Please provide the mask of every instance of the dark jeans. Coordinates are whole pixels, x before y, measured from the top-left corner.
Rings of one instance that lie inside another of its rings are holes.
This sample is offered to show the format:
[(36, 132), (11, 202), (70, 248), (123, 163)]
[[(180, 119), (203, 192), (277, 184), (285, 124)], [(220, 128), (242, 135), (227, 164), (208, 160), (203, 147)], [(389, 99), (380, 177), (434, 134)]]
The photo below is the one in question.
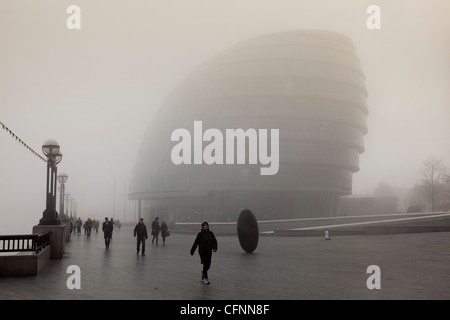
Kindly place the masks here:
[(207, 273), (210, 268), (211, 264), (212, 254), (200, 254), (201, 262), (203, 265), (203, 271), (202, 271), (205, 278), (208, 278), (208, 274)]
[(144, 255), (145, 251), (145, 242), (146, 238), (144, 237), (137, 237), (137, 252), (141, 251), (140, 250), (140, 245), (142, 242), (142, 252)]
[(110, 243), (111, 239), (111, 234), (108, 232), (104, 232), (105, 245), (107, 249), (108, 248), (109, 248)]

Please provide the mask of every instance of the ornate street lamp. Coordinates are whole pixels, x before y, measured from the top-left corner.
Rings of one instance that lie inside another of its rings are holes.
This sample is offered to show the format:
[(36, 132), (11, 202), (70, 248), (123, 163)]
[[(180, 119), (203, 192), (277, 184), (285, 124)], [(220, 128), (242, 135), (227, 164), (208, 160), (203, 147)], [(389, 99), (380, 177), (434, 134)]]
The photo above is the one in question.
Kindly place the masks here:
[(62, 173), (57, 176), (57, 179), (61, 186), (60, 191), (60, 202), (59, 217), (60, 221), (64, 222), (68, 221), (67, 217), (64, 213), (65, 201), (64, 202), (65, 196), (65, 183), (68, 179), (68, 175), (66, 173)]
[(47, 168), (46, 201), (46, 208), (43, 213), (43, 217), (39, 220), (39, 225), (57, 225), (61, 224), (58, 218), (58, 214), (56, 210), (56, 201), (57, 179), (57, 165), (62, 159), (62, 155), (60, 152), (60, 145), (54, 140), (50, 139), (46, 141), (42, 147), (42, 151), (47, 158)]

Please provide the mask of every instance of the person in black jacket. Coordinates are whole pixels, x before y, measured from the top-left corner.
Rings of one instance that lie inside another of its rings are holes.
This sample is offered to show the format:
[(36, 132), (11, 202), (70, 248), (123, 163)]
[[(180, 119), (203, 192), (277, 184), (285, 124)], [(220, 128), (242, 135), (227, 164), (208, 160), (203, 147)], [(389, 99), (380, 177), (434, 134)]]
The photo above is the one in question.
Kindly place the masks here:
[(114, 219), (111, 217), (110, 221), (109, 219), (110, 236), (110, 240), (112, 240), (112, 238), (114, 227)]
[(105, 221), (102, 226), (102, 229), (104, 233), (105, 244), (106, 248), (109, 248), (111, 238), (112, 234), (112, 224), (109, 222), (107, 217), (105, 217)]
[(165, 245), (165, 239), (167, 234), (168, 228), (168, 227), (165, 221), (163, 220), (161, 224), (161, 229), (160, 227), (161, 232), (161, 236), (163, 241), (163, 245)]
[(152, 243), (153, 245), (154, 241), (156, 237), (156, 245), (158, 245), (158, 236), (160, 231), (159, 218), (160, 217), (156, 217), (154, 221), (152, 223), (152, 234), (153, 236)]
[(197, 247), (200, 247), (198, 251), (201, 259), (201, 264), (203, 264), (202, 277), (202, 281), (206, 284), (210, 284), (207, 273), (211, 265), (212, 253), (217, 251), (217, 241), (214, 235), (214, 233), (209, 230), (209, 225), (206, 221), (202, 223), (202, 229), (198, 234), (195, 240), (190, 252), (192, 257)]
[(137, 256), (139, 253), (140, 249), (140, 245), (142, 242), (142, 256), (145, 256), (145, 240), (148, 239), (147, 230), (147, 229), (144, 223), (144, 219), (140, 217), (139, 223), (135, 226), (134, 231), (134, 237), (138, 236), (137, 237)]
[(90, 238), (91, 232), (92, 226), (93, 228), (93, 223), (91, 219), (92, 218), (88, 218), (88, 219), (85, 223), (83, 227), (85, 228), (87, 236), (87, 238)]

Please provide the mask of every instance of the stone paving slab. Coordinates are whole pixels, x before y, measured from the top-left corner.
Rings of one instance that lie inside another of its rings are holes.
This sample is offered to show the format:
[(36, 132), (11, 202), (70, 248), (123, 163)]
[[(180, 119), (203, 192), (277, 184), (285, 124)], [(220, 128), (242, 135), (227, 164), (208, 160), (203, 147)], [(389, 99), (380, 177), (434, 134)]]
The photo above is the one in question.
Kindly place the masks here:
[[(66, 244), (66, 252), (63, 259), (52, 260), (37, 276), (0, 277), (0, 299), (40, 300), (44, 299), (117, 300), (145, 299), (158, 300), (279, 300), (322, 299), (450, 299), (450, 232), (412, 234), (340, 236), (327, 241), (319, 237), (260, 237), (258, 247), (253, 254), (247, 254), (240, 247), (237, 236), (218, 236), (218, 252), (213, 255), (212, 266), (209, 273), (211, 285), (202, 284), (200, 278), (201, 263), (198, 254), (190, 256), (189, 251), (195, 236), (173, 232), (164, 245), (152, 246), (151, 241), (147, 240), (146, 256), (137, 256), (131, 227), (125, 227), (114, 232), (111, 248), (105, 249), (102, 231), (88, 239), (83, 235), (72, 235), (71, 241)], [(369, 276), (366, 269), (371, 265), (378, 265), (381, 271), (381, 289), (368, 290), (366, 283)], [(70, 265), (79, 265), (81, 273), (81, 289), (68, 289), (67, 281), (71, 274), (66, 272)]]

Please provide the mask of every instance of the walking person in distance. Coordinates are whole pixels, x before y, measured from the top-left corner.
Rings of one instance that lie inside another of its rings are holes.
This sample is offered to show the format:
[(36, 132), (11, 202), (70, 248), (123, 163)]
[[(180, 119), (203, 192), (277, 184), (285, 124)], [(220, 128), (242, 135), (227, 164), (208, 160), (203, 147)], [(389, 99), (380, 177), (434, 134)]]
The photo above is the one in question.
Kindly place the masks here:
[(93, 226), (93, 222), (92, 222), (91, 218), (88, 218), (88, 219), (85, 223), (83, 227), (84, 227), (87, 235), (87, 238), (90, 238), (91, 232)]
[(158, 245), (158, 236), (160, 231), (159, 218), (160, 217), (156, 217), (154, 221), (152, 223), (152, 236), (153, 234), (152, 244), (154, 244), (154, 241), (156, 237), (156, 245)]
[(109, 248), (110, 243), (112, 234), (112, 229), (113, 227), (111, 223), (109, 222), (107, 217), (105, 217), (105, 221), (102, 226), (102, 229), (104, 233), (105, 245), (106, 248)]
[(145, 240), (148, 239), (147, 230), (147, 229), (144, 223), (144, 219), (142, 218), (141, 217), (137, 225), (135, 226), (134, 231), (134, 237), (137, 237), (137, 255), (139, 255), (141, 242), (142, 244), (142, 256), (145, 256)]
[(77, 233), (80, 234), (81, 234), (81, 228), (83, 224), (81, 219), (79, 217), (78, 220), (76, 222)]
[(110, 231), (110, 240), (112, 240), (112, 238), (114, 227), (114, 219), (111, 217), (110, 221), (109, 219)]
[(202, 276), (202, 280), (204, 284), (210, 284), (208, 277), (208, 271), (211, 265), (212, 253), (217, 251), (217, 241), (213, 232), (210, 231), (208, 222), (202, 222), (202, 229), (198, 234), (195, 240), (190, 252), (192, 257), (198, 245), (198, 251), (200, 256), (201, 262), (203, 265)]
[(167, 235), (168, 236), (171, 234), (169, 233), (168, 232), (168, 227), (165, 221), (163, 220), (161, 224), (161, 236), (163, 241), (163, 245), (165, 245), (165, 241)]

